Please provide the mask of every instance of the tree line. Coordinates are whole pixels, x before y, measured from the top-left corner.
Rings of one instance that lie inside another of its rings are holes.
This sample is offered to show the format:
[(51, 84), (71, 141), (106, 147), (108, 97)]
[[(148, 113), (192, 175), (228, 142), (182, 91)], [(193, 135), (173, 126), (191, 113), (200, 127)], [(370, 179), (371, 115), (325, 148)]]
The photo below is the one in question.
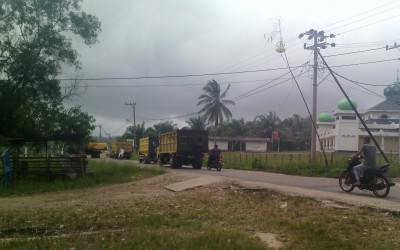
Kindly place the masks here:
[[(138, 139), (146, 137), (158, 137), (159, 133), (169, 132), (178, 129), (193, 129), (208, 130), (210, 134), (210, 140), (213, 135), (220, 136), (237, 137), (239, 141), (241, 137), (251, 137), (272, 138), (274, 131), (278, 132), (279, 138), (280, 150), (284, 151), (287, 150), (295, 151), (310, 150), (311, 132), (312, 126), (309, 118), (296, 114), (291, 117), (280, 119), (275, 112), (270, 112), (267, 114), (261, 115), (257, 115), (253, 120), (245, 121), (244, 118), (237, 119), (233, 119), (223, 122), (216, 130), (214, 125), (209, 125), (204, 117), (200, 116), (189, 118), (186, 122), (186, 126), (180, 128), (172, 121), (161, 122), (146, 128), (144, 122), (140, 124), (136, 125), (136, 135)], [(119, 140), (132, 139), (134, 138), (134, 126), (129, 126), (121, 137), (118, 138)]]
[[(311, 119), (302, 117), (296, 114), (291, 117), (282, 120), (275, 113), (270, 111), (268, 114), (258, 115), (251, 121), (246, 121), (242, 118), (238, 119), (232, 119), (232, 114), (227, 105), (235, 105), (234, 101), (225, 99), (230, 88), (230, 84), (223, 92), (219, 83), (214, 80), (210, 80), (203, 88), (203, 92), (198, 98), (198, 106), (202, 106), (198, 113), (198, 117), (193, 117), (186, 121), (187, 125), (180, 129), (187, 129), (208, 130), (215, 141), (217, 136), (237, 137), (240, 143), (240, 138), (247, 137), (253, 137), (270, 138), (272, 142), (279, 139), (279, 144), (280, 150), (308, 150), (310, 147), (312, 122), (311, 124)], [(133, 139), (135, 130), (138, 139), (145, 137), (157, 137), (159, 133), (165, 133), (177, 129), (177, 125), (171, 121), (167, 121), (156, 124), (152, 127), (145, 128), (145, 122), (135, 127), (133, 126), (128, 127), (123, 135), (120, 139)]]

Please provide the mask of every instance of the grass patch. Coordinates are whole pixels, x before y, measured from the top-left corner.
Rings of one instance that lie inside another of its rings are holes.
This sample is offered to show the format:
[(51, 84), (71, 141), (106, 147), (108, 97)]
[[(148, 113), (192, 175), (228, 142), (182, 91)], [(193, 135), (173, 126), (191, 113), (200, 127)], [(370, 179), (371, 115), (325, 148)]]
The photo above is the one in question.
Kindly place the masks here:
[(256, 232), (274, 233), (287, 249), (396, 249), (400, 244), (398, 233), (400, 229), (400, 218), (385, 212), (364, 208), (355, 208), (341, 209), (323, 206), (321, 202), (307, 198), (287, 196), (267, 190), (246, 190), (228, 183), (215, 187), (205, 187), (181, 193), (167, 194), (160, 196), (139, 196), (133, 199), (110, 202), (101, 201), (103, 206), (95, 205), (74, 207), (66, 202), (65, 206), (49, 209), (44, 213), (38, 208), (29, 207), (0, 214), (0, 249), (176, 249), (268, 249), (266, 244), (254, 236)]
[(162, 168), (142, 168), (130, 165), (124, 165), (117, 163), (104, 162), (89, 160), (89, 168), (93, 173), (91, 176), (85, 179), (77, 178), (73, 180), (59, 178), (53, 181), (51, 181), (32, 179), (23, 181), (23, 180), (16, 184), (12, 184), (7, 188), (0, 187), (0, 196), (19, 195), (34, 194), (48, 192), (91, 187), (107, 184), (124, 183), (134, 180), (138, 180), (161, 174), (165, 172)]
[[(347, 159), (340, 160), (332, 162), (327, 165), (322, 162), (313, 163), (297, 161), (289, 162), (267, 161), (261, 157), (254, 157), (252, 158), (248, 157), (252, 160), (245, 161), (241, 161), (233, 160), (224, 162), (224, 168), (230, 169), (253, 170), (270, 172), (281, 173), (291, 175), (303, 176), (318, 177), (322, 177), (337, 178), (340, 174), (347, 166)], [(393, 178), (400, 177), (400, 168), (398, 164), (394, 162), (389, 170), (389, 175)], [(383, 164), (379, 164), (380, 167)]]

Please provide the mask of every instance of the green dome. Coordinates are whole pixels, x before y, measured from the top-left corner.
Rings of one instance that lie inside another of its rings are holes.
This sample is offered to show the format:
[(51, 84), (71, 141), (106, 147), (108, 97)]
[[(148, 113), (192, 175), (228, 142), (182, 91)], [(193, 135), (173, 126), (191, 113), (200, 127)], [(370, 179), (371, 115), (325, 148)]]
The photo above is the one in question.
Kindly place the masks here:
[[(350, 104), (346, 98), (345, 98), (343, 99), (342, 99), (338, 102), (337, 107), (340, 110), (352, 110), (352, 108)], [(357, 104), (354, 100), (350, 99), (351, 102), (356, 109), (357, 109)]]
[(330, 122), (334, 121), (334, 117), (330, 114), (328, 112), (324, 112), (319, 115), (317, 120), (320, 122)]
[(395, 81), (392, 85), (387, 86), (384, 90), (384, 93), (385, 97), (390, 98), (400, 99), (400, 83), (398, 79), (396, 83)]

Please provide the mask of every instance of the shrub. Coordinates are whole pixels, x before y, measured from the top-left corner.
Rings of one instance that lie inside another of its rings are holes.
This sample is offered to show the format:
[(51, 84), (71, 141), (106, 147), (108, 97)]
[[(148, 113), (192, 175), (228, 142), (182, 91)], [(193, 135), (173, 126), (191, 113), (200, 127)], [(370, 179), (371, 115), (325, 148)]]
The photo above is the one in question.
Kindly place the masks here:
[(252, 169), (267, 169), (267, 165), (266, 167), (265, 161), (264, 163), (261, 159), (255, 158), (253, 158), (251, 162), (251, 165)]

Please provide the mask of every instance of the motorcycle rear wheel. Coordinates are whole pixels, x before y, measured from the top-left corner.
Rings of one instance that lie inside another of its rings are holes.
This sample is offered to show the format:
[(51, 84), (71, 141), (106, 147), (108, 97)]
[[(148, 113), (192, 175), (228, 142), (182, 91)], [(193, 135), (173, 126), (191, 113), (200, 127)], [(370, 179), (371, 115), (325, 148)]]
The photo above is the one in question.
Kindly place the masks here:
[(352, 182), (350, 177), (347, 172), (345, 172), (341, 174), (339, 178), (339, 185), (341, 189), (345, 192), (349, 192), (353, 191), (354, 187), (354, 185), (350, 182)]
[(387, 178), (381, 175), (377, 175), (379, 176), (376, 176), (376, 180), (372, 187), (372, 190), (373, 192), (377, 197), (384, 198), (389, 194), (390, 190), (390, 186), (389, 182)]

